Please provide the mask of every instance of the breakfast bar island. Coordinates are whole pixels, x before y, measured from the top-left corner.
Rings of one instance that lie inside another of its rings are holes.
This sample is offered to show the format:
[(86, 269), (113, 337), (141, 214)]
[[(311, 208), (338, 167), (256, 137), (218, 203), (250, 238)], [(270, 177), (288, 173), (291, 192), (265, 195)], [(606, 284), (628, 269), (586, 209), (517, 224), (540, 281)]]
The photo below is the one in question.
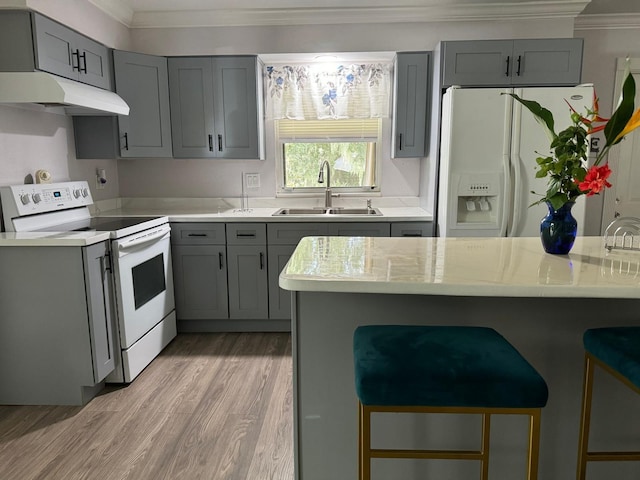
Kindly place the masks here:
[[(356, 326), (380, 324), (489, 326), (497, 330), (523, 354), (545, 379), (549, 388), (549, 399), (542, 416), (539, 479), (575, 479), (584, 354), (581, 337), (585, 329), (601, 326), (640, 325), (640, 252), (605, 250), (602, 237), (578, 237), (571, 254), (560, 256), (545, 254), (538, 238), (416, 238), (308, 237), (302, 239), (280, 277), (280, 287), (292, 291), (292, 327), (294, 374), (294, 433), (296, 480), (348, 480), (357, 479), (357, 398), (355, 393), (352, 352), (352, 337)], [(455, 415), (380, 414), (372, 420), (372, 447), (381, 448), (479, 449), (480, 416)], [(616, 380), (596, 370), (592, 426), (592, 448), (599, 450), (627, 450), (640, 448), (640, 397)], [(490, 479), (524, 479), (526, 470), (527, 422), (522, 416), (496, 416), (492, 421)], [(371, 476), (373, 480), (468, 479), (479, 478), (479, 461), (373, 459)], [(588, 480), (640, 478), (639, 462), (591, 462)]]

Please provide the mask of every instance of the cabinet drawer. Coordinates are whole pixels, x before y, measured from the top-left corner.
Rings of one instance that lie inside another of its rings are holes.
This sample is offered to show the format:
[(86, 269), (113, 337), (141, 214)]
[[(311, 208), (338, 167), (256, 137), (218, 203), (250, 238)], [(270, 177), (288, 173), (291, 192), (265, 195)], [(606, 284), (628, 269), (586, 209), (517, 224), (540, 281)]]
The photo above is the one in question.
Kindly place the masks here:
[(271, 223), (267, 225), (268, 245), (297, 245), (303, 237), (312, 236), (323, 236), (328, 235), (329, 228), (327, 223), (291, 223), (281, 224)]
[(226, 225), (226, 236), (228, 245), (266, 245), (266, 224), (262, 223), (232, 223)]
[(221, 223), (171, 223), (171, 242), (175, 245), (225, 245), (225, 225)]
[(433, 236), (433, 222), (399, 222), (391, 224), (391, 237), (429, 237)]
[(353, 223), (347, 223), (337, 222), (329, 225), (329, 235), (336, 236), (351, 236), (374, 237), (390, 237), (390, 223), (375, 223), (371, 222)]

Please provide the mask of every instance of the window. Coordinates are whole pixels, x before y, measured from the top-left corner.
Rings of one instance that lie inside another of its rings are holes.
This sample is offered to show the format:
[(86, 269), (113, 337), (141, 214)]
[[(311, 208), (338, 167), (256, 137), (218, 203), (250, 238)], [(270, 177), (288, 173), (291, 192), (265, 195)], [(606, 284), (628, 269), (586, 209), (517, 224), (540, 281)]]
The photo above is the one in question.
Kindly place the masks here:
[(328, 162), (330, 169), (331, 187), (346, 192), (379, 191), (378, 181), (379, 149), (381, 133), (381, 119), (352, 119), (350, 120), (282, 120), (276, 121), (277, 148), (280, 154), (279, 163), (279, 192), (309, 192), (325, 188), (327, 183), (319, 184), (318, 179), (320, 168), (324, 161)]

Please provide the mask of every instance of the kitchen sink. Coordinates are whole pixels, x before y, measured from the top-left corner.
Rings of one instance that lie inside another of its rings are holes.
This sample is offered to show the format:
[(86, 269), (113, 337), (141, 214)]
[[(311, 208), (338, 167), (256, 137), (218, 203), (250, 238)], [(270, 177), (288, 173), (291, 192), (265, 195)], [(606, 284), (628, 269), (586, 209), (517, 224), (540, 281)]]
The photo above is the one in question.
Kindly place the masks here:
[(321, 215), (367, 215), (380, 216), (382, 215), (378, 209), (374, 208), (347, 208), (333, 207), (331, 208), (283, 208), (275, 212), (272, 216)]

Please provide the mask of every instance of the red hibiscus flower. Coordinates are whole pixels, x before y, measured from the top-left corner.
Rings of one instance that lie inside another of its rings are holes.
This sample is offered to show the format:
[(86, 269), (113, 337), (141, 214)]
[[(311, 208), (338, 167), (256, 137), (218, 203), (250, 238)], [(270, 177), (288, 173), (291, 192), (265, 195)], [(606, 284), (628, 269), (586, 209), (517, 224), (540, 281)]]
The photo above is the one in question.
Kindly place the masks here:
[(586, 193), (587, 196), (591, 196), (598, 193), (604, 189), (612, 186), (607, 180), (611, 173), (611, 171), (607, 163), (599, 167), (594, 165), (590, 168), (585, 177), (584, 181), (579, 183), (578, 186), (581, 191)]

